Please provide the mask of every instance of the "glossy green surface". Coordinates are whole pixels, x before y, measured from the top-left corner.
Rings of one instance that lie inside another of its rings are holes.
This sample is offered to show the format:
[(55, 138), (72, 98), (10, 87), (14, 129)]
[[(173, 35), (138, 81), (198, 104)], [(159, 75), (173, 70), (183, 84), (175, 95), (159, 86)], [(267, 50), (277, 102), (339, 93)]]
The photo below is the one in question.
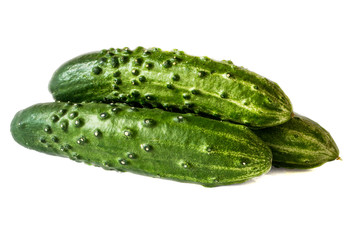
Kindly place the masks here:
[(196, 57), (187, 55), (181, 51), (166, 52), (157, 48), (149, 49), (138, 47), (133, 51), (127, 48), (121, 49), (112, 49), (86, 54), (73, 59), (62, 65), (54, 74), (49, 85), (49, 89), (55, 99), (60, 101), (83, 102), (97, 101), (110, 102), (128, 102), (139, 103), (146, 107), (154, 107), (177, 112), (194, 112), (211, 118), (227, 120), (258, 128), (280, 125), (290, 119), (292, 111), (292, 107), (288, 98), (277, 84), (261, 76), (242, 67), (235, 66), (229, 61), (218, 62), (205, 57)]
[(317, 167), (327, 162), (337, 159), (339, 156), (339, 150), (335, 142), (329, 133), (317, 123), (308, 118), (295, 113), (295, 116), (289, 121), (282, 125), (274, 127), (253, 131), (271, 148), (273, 155), (273, 165), (277, 167), (294, 168), (304, 169)]
[(272, 155), (270, 149), (250, 130), (245, 126), (224, 122), (187, 114), (180, 114), (157, 109), (133, 108), (123, 104), (115, 104), (93, 103), (77, 104), (56, 102), (52, 103), (37, 104), (17, 113), (11, 124), (11, 131), (14, 138), (18, 143), (28, 148), (49, 154), (70, 158), (77, 161), (113, 170), (124, 171), (185, 182), (191, 182), (210, 187), (238, 183), (242, 182), (265, 173), (271, 168)]

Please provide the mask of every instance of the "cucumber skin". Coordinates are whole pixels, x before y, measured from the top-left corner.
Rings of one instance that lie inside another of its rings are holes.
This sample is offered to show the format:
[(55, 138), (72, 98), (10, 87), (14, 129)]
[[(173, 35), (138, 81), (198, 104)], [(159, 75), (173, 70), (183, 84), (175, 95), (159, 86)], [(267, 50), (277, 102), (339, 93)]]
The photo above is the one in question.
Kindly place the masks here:
[(329, 133), (317, 123), (310, 119), (299, 114), (295, 113), (293, 118), (284, 124), (270, 128), (258, 130), (254, 130), (254, 133), (262, 139), (270, 148), (273, 154), (273, 166), (278, 167), (289, 168), (308, 169), (318, 167), (327, 162), (335, 160), (339, 157), (339, 150), (335, 142)]
[(55, 100), (77, 102), (89, 102), (93, 101), (138, 103), (146, 107), (154, 107), (177, 112), (192, 112), (216, 119), (227, 120), (257, 128), (269, 127), (281, 124), (289, 120), (292, 113), (292, 106), (289, 99), (276, 83), (246, 69), (234, 65), (229, 61), (218, 62), (205, 57), (196, 57), (187, 55), (183, 52), (175, 50), (172, 52), (162, 51), (158, 48), (146, 49), (139, 47), (132, 51), (127, 48), (121, 49), (111, 49), (85, 54), (68, 61), (55, 71), (49, 85), (49, 89)]
[[(65, 157), (81, 162), (111, 170), (125, 171), (184, 182), (196, 183), (209, 187), (239, 183), (268, 172), (271, 167), (272, 154), (269, 148), (247, 127), (187, 114), (181, 114), (163, 111), (158, 109), (132, 108), (123, 104), (109, 104), (97, 103), (75, 104), (57, 102), (38, 104), (30, 107), (17, 113), (11, 124), (11, 131), (14, 139), (24, 147), (48, 154)], [(144, 119), (151, 119), (147, 124)]]

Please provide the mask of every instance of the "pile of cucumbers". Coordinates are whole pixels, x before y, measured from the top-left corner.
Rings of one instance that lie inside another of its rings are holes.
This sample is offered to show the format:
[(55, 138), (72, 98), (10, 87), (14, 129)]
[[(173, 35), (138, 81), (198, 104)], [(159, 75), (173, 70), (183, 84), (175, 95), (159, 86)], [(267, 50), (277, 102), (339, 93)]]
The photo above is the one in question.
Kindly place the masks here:
[(57, 69), (50, 82), (49, 89), (56, 102), (37, 104), (18, 112), (11, 123), (11, 132), (15, 140), (23, 146), (38, 151), (53, 155), (65, 157), (109, 170), (134, 173), (184, 182), (191, 182), (210, 187), (240, 183), (268, 172), (272, 166), (304, 169), (317, 167), (325, 163), (339, 158), (339, 150), (329, 133), (316, 122), (293, 112), (290, 100), (276, 83), (244, 68), (236, 66), (230, 61), (217, 61), (204, 57), (190, 56), (181, 51), (163, 51), (158, 48), (147, 49), (140, 47), (133, 50), (128, 48), (104, 50), (83, 55), (70, 60)]

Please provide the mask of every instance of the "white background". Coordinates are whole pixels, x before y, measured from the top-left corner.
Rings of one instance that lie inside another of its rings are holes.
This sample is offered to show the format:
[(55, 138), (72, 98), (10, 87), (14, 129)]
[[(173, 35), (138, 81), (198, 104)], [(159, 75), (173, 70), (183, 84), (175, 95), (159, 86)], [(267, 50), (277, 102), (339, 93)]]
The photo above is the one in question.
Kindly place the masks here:
[[(359, 239), (360, 207), (359, 186), (360, 180), (359, 137), (360, 27), (359, 1), (185, 1), (74, 1), (33, 1), (1, 1), (0, 6), (1, 42), (0, 46), (1, 110), (0, 225), (0, 239), (184, 239)], [(318, 122), (330, 132), (339, 146), (343, 161), (330, 162), (317, 169), (306, 171), (274, 169), (267, 174), (243, 184), (225, 187), (211, 188), (140, 176), (129, 173), (120, 174), (28, 150), (14, 142), (10, 133), (10, 122), (16, 112), (35, 103), (53, 101), (47, 87), (53, 72), (64, 62), (80, 54), (106, 48), (127, 47), (159, 47), (164, 50), (180, 49), (191, 55), (206, 56), (218, 60), (229, 59), (278, 83), (290, 98), (296, 111)]]

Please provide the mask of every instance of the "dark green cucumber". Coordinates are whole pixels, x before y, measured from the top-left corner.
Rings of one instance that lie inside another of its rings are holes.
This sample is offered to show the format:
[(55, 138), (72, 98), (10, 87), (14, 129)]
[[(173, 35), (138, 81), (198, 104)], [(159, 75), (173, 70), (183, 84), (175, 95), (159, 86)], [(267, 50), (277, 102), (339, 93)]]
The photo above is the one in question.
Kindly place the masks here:
[(218, 119), (228, 120), (254, 127), (268, 127), (282, 124), (290, 119), (292, 112), (291, 102), (277, 84), (249, 70), (234, 65), (229, 61), (218, 62), (205, 57), (196, 57), (187, 55), (183, 52), (175, 50), (171, 52), (163, 51), (157, 48), (149, 49), (139, 47), (132, 51), (127, 48), (121, 49), (112, 49), (86, 54), (73, 59), (62, 65), (54, 74), (49, 85), (49, 89), (55, 99), (66, 102), (89, 102), (93, 101), (138, 103), (146, 107), (154, 107), (177, 112), (191, 112)]
[(210, 187), (244, 182), (249, 179), (267, 172), (271, 167), (272, 154), (269, 148), (250, 130), (245, 126), (214, 120), (193, 115), (169, 112), (157, 109), (135, 108), (122, 104), (87, 103), (77, 104), (56, 102), (52, 103), (37, 104), (17, 113), (11, 124), (11, 131), (14, 138), (18, 143), (28, 148), (49, 154), (65, 157), (108, 169), (130, 172), (180, 181), (197, 183)]
[(279, 126), (254, 131), (271, 149), (273, 153), (273, 165), (276, 167), (295, 168), (304, 169), (312, 168), (320, 166), (327, 162), (337, 159), (339, 159), (339, 150), (335, 142), (329, 133), (317, 123), (308, 118), (295, 113), (295, 116), (289, 121)]

